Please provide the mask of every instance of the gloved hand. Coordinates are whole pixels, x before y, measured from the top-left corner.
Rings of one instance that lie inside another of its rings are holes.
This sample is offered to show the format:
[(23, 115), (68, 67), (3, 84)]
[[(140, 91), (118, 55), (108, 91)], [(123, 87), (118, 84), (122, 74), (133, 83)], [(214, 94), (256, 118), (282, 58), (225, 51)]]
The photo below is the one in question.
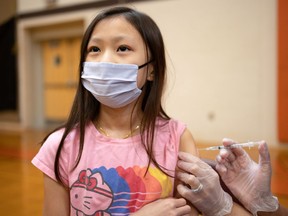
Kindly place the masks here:
[[(177, 186), (177, 190), (180, 195), (190, 201), (203, 215), (210, 216), (222, 216), (230, 213), (232, 209), (233, 202), (231, 196), (223, 190), (220, 184), (219, 177), (216, 171), (214, 170), (206, 163), (199, 158), (187, 153), (179, 152), (179, 156), (178, 167), (180, 170), (175, 177), (184, 183)], [(200, 189), (195, 192), (192, 191), (198, 188)], [(201, 185), (203, 186), (201, 189)]]
[[(227, 186), (235, 196), (253, 215), (257, 215), (258, 211), (272, 212), (276, 211), (279, 205), (277, 198), (272, 195), (270, 187), (271, 183), (271, 177), (272, 173), (270, 160), (270, 156), (267, 145), (265, 141), (261, 141), (258, 148), (260, 156), (259, 157), (259, 163), (254, 162), (249, 156), (246, 151), (241, 148), (222, 149), (216, 159), (217, 162), (216, 169), (219, 173), (222, 179)], [(228, 146), (234, 143), (234, 141), (226, 138), (227, 139), (223, 139), (223, 145)]]

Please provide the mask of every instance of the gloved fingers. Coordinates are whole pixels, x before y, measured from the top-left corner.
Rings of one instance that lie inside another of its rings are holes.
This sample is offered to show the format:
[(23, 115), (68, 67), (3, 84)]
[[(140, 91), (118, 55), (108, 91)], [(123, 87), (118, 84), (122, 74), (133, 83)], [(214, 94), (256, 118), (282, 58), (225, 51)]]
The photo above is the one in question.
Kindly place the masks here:
[(191, 189), (197, 189), (201, 183), (199, 182), (198, 178), (197, 178), (192, 174), (191, 174), (184, 172), (178, 171), (177, 174), (176, 173), (178, 179), (184, 183), (185, 183), (186, 186)]
[[(245, 152), (241, 147), (239, 148), (232, 148), (230, 149), (233, 154), (237, 157), (239, 156), (243, 156), (245, 153)], [(228, 147), (233, 144), (237, 143), (237, 142), (229, 138), (223, 138), (222, 142), (225, 147)]]
[(225, 162), (225, 158), (221, 157), (221, 155), (219, 154), (217, 155), (215, 161), (216, 159), (217, 164), (223, 164)]
[(222, 155), (218, 154), (215, 159), (217, 164), (222, 165), (226, 162), (226, 159), (220, 156)]
[(216, 161), (217, 163), (222, 165), (222, 166), (227, 168), (228, 169), (234, 169), (233, 167), (235, 166), (237, 162), (237, 158), (234, 154), (230, 149), (221, 149), (219, 153), (216, 157)]
[(270, 154), (269, 152), (267, 143), (265, 141), (261, 141), (258, 148), (259, 154), (259, 164), (268, 163), (266, 162), (270, 163)]
[(222, 142), (224, 146), (229, 146), (236, 143), (237, 142), (229, 138), (224, 138), (223, 137)]
[(222, 164), (217, 163), (215, 167), (216, 169), (220, 175), (221, 176), (225, 174), (226, 172), (227, 174), (227, 168)]
[(178, 154), (178, 158), (183, 161), (192, 163), (196, 163), (199, 159), (199, 158), (193, 155), (186, 152), (179, 152)]
[(241, 164), (238, 163), (238, 159), (230, 150), (226, 150), (224, 151), (228, 154), (230, 154), (232, 155), (226, 158), (221, 157), (221, 154), (217, 155), (216, 159), (216, 163), (217, 162), (215, 167), (218, 172), (222, 178), (222, 179), (227, 177), (230, 176), (229, 178), (231, 178), (233, 176), (237, 176), (239, 172), (242, 168)]
[(222, 158), (219, 154), (216, 158), (216, 163), (217, 161), (216, 167), (218, 164), (218, 169), (219, 167), (220, 171), (222, 171), (221, 173), (227, 172), (227, 170), (232, 171), (236, 169), (234, 168), (238, 167), (237, 163), (233, 161), (236, 161), (235, 160), (235, 156), (232, 155), (234, 154), (231, 154), (230, 158), (234, 157), (234, 159), (234, 160), (231, 161), (227, 158)]
[(190, 202), (194, 200), (190, 197), (194, 195), (188, 187), (182, 184), (178, 184), (177, 187), (177, 192), (184, 198), (190, 201)]
[[(250, 169), (247, 167), (249, 167), (254, 163), (246, 151), (240, 147), (235, 147), (237, 148), (224, 149), (219, 153), (221, 157), (226, 159), (230, 164), (225, 164), (227, 168), (231, 165), (236, 169)], [(229, 145), (233, 144), (234, 141), (230, 139), (226, 138), (224, 138), (223, 141), (223, 145), (228, 147)]]
[(230, 213), (233, 203), (231, 196), (229, 194), (225, 193), (221, 187), (219, 180), (216, 184), (216, 182), (210, 182), (211, 184), (210, 185), (206, 185), (204, 184), (199, 191), (195, 192), (192, 191), (194, 190), (182, 184), (178, 184), (177, 186), (177, 190), (180, 195), (191, 202), (203, 215), (212, 216), (220, 216), (225, 215)]
[(259, 154), (259, 162), (258, 166), (259, 166), (262, 172), (262, 175), (266, 175), (270, 176), (269, 183), (271, 180), (272, 171), (270, 159), (270, 154), (269, 152), (267, 143), (265, 141), (261, 141), (258, 148)]
[(229, 161), (230, 163), (234, 161), (235, 161), (236, 157), (233, 152), (229, 149), (221, 149), (219, 153), (219, 155), (222, 159), (223, 163), (225, 161)]
[(206, 163), (199, 158), (192, 155), (188, 153), (183, 152), (179, 152), (179, 159), (177, 163), (178, 167), (179, 168), (184, 171), (194, 175), (198, 177), (203, 177), (209, 175), (212, 168)]
[(206, 203), (210, 201), (206, 199), (216, 199), (213, 197), (211, 197), (211, 194), (204, 191), (206, 190), (202, 188), (199, 192), (193, 192), (190, 188), (183, 184), (178, 184), (177, 187), (177, 192), (184, 198), (193, 204), (193, 205), (200, 210), (201, 210), (201, 208), (199, 209), (199, 204), (202, 205), (208, 204)]
[(202, 164), (200, 165), (196, 163), (185, 162), (181, 160), (178, 160), (177, 165), (179, 169), (180, 170), (189, 174), (193, 174), (194, 176), (199, 177), (205, 178), (205, 177), (209, 176), (212, 168), (207, 164), (203, 161), (200, 160)]

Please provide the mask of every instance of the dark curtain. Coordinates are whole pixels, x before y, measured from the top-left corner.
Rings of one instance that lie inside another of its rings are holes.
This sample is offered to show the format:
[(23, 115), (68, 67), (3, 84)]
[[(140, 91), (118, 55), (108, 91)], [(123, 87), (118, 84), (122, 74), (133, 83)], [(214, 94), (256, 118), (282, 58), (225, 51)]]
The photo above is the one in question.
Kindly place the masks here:
[(0, 111), (7, 110), (17, 110), (17, 69), (16, 62), (17, 64), (16, 55), (16, 20), (14, 17), (5, 22), (0, 25), (0, 83)]

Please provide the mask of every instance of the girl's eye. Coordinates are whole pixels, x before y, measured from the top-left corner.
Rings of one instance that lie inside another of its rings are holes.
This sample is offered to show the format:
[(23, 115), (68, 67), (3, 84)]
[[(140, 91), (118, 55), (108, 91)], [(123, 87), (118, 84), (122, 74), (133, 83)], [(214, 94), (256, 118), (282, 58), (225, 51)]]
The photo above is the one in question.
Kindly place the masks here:
[(92, 47), (87, 50), (90, 52), (100, 52), (100, 49), (97, 47)]
[(117, 52), (121, 52), (130, 51), (130, 50), (131, 49), (126, 46), (120, 46), (117, 50)]

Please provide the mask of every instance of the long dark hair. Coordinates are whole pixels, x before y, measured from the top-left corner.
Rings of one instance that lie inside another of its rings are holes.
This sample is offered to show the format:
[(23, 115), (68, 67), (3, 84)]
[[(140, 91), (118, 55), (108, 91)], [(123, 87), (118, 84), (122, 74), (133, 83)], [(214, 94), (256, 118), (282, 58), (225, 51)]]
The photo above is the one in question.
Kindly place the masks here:
[[(154, 72), (154, 81), (147, 81), (142, 90), (143, 96), (141, 108), (144, 114), (141, 123), (140, 131), (142, 139), (142, 143), (146, 150), (149, 160), (146, 174), (151, 163), (152, 163), (166, 174), (166, 169), (157, 163), (153, 154), (152, 148), (153, 149), (155, 126), (157, 117), (165, 119), (170, 119), (163, 109), (161, 104), (164, 87), (166, 79), (166, 64), (164, 42), (160, 30), (154, 21), (147, 15), (127, 7), (114, 7), (103, 11), (95, 17), (88, 27), (83, 37), (81, 48), (81, 54), (79, 66), (79, 79), (78, 86), (70, 114), (67, 121), (63, 126), (65, 129), (56, 154), (54, 169), (57, 180), (62, 183), (59, 166), (59, 160), (64, 143), (66, 138), (72, 129), (77, 129), (80, 135), (78, 156), (77, 157), (74, 168), (76, 168), (80, 160), (83, 151), (85, 130), (85, 126), (91, 121), (95, 120), (98, 116), (100, 108), (100, 103), (95, 99), (91, 93), (84, 88), (81, 82), (81, 74), (83, 70), (83, 62), (85, 61), (87, 54), (87, 46), (94, 28), (101, 20), (114, 16), (123, 16), (140, 34), (146, 46), (147, 60), (149, 56), (152, 61)], [(61, 127), (54, 130), (55, 131), (61, 128)], [(43, 140), (45, 141), (49, 135)]]

